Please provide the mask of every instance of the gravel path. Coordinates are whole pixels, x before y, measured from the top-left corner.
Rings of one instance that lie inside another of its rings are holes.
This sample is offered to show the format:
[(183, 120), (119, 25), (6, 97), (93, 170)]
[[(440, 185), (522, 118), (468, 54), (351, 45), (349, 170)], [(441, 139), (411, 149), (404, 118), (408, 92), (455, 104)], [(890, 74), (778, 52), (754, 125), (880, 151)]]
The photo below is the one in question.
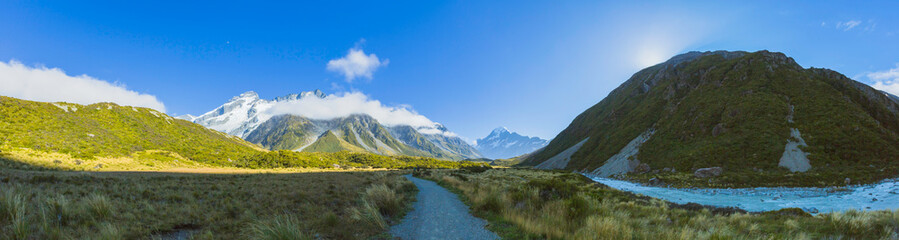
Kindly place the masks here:
[(390, 233), (395, 237), (408, 240), (416, 239), (500, 239), (496, 234), (485, 229), (486, 221), (475, 217), (469, 214), (469, 207), (460, 201), (456, 195), (433, 182), (406, 175), (404, 176), (414, 183), (418, 189), (417, 200), (413, 205), (414, 209), (405, 216), (401, 223), (392, 227)]

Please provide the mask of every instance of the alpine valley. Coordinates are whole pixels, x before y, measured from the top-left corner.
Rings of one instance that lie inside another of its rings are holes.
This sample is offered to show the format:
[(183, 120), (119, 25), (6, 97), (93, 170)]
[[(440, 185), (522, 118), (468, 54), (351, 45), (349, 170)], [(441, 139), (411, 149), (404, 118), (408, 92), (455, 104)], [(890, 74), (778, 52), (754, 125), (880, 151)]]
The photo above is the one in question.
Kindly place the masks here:
[(272, 100), (261, 99), (256, 92), (247, 92), (233, 98), (218, 108), (199, 116), (184, 115), (178, 117), (207, 127), (239, 137), (270, 150), (290, 150), (308, 152), (337, 152), (341, 151), (364, 152), (392, 156), (410, 156), (431, 157), (450, 160), (459, 160), (480, 158), (481, 154), (473, 147), (441, 125), (412, 127), (408, 125), (384, 125), (372, 116), (359, 113), (327, 119), (314, 119), (298, 114), (278, 114), (272, 110), (276, 105), (307, 100), (324, 99), (331, 97), (318, 90), (279, 97)]

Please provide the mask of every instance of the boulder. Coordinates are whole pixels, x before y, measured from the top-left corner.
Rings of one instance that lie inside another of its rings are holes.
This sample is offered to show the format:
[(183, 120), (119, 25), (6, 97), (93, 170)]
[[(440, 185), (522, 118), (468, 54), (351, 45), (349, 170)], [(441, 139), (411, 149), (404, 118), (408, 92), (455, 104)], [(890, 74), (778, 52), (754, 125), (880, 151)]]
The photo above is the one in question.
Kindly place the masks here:
[(651, 171), (651, 168), (645, 163), (640, 163), (634, 168), (633, 172), (638, 173), (645, 173)]
[(651, 178), (648, 183), (651, 186), (661, 186), (665, 184), (663, 181), (657, 178)]
[(701, 178), (705, 178), (719, 176), (723, 171), (723, 169), (719, 167), (712, 167), (708, 168), (701, 168), (694, 171), (694, 176)]

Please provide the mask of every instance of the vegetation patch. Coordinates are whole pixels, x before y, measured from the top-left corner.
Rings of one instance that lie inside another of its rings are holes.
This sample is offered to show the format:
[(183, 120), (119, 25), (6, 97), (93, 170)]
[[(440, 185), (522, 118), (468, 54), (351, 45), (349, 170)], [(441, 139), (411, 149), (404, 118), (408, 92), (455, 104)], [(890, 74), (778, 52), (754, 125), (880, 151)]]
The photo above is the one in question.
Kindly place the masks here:
[(0, 239), (140, 239), (173, 236), (184, 236), (195, 239), (365, 239), (382, 234), (387, 226), (401, 218), (411, 206), (416, 190), (413, 184), (401, 176), (402, 171), (281, 173), (267, 174), (220, 174), (137, 172), (94, 172), (26, 171), (0, 168), (0, 175), (6, 179), (0, 182)]
[[(465, 202), (471, 206), (474, 214), (490, 221), (488, 228), (507, 239), (886, 239), (895, 238), (899, 232), (899, 211), (850, 211), (842, 213), (828, 213), (812, 216), (795, 208), (763, 213), (747, 213), (738, 209), (709, 207), (696, 204), (677, 204), (620, 191), (596, 184), (578, 174), (555, 171), (547, 171), (520, 169), (493, 169), (479, 173), (456, 170), (425, 170), (416, 172), (417, 176), (433, 180), (459, 194)], [(463, 176), (469, 180), (463, 181), (458, 176)]]

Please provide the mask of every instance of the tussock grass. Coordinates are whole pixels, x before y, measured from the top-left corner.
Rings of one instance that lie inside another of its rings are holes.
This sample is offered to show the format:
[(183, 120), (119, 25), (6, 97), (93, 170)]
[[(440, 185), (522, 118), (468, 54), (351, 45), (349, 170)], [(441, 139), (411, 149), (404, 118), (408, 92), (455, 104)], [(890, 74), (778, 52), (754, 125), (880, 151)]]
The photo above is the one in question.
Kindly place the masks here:
[(93, 193), (86, 198), (84, 203), (89, 213), (94, 217), (101, 220), (106, 219), (113, 214), (114, 208), (108, 197), (95, 193)]
[(361, 206), (351, 209), (350, 212), (352, 219), (358, 223), (363, 226), (368, 226), (376, 228), (380, 230), (385, 230), (388, 225), (385, 219), (380, 213), (379, 209), (375, 205), (368, 201), (363, 201)]
[(366, 201), (378, 209), (379, 213), (388, 216), (394, 216), (402, 211), (403, 205), (401, 197), (392, 189), (383, 184), (377, 184), (366, 189), (364, 197)]
[(307, 239), (313, 239), (304, 233), (299, 225), (299, 221), (294, 215), (279, 215), (270, 220), (258, 220), (250, 225), (250, 234), (249, 238), (253, 239), (268, 240), (284, 240)]
[(899, 211), (852, 211), (822, 214), (815, 216), (784, 211), (773, 213), (744, 213), (679, 206), (660, 200), (635, 195), (604, 187), (573, 173), (517, 169), (495, 169), (480, 173), (446, 170), (432, 170), (418, 175), (434, 180), (459, 193), (472, 208), (475, 214), (488, 219), (490, 228), (505, 238), (516, 239), (751, 239), (895, 239), (899, 236)]
[(386, 183), (372, 185), (367, 188), (359, 201), (359, 206), (349, 210), (350, 216), (359, 224), (383, 230), (387, 230), (387, 227), (400, 220), (403, 215), (411, 209), (411, 203), (414, 202), (414, 197), (417, 192), (417, 190), (411, 182), (399, 176), (391, 176), (392, 180)]
[[(268, 173), (264, 174), (201, 174), (142, 172), (76, 172), (11, 170), (0, 168), (0, 239), (156, 239), (187, 233), (193, 239), (366, 239), (382, 233), (389, 224), (400, 218), (410, 206), (416, 190), (410, 182), (401, 176), (402, 171), (354, 172)], [(371, 224), (357, 221), (355, 216), (368, 214)]]

